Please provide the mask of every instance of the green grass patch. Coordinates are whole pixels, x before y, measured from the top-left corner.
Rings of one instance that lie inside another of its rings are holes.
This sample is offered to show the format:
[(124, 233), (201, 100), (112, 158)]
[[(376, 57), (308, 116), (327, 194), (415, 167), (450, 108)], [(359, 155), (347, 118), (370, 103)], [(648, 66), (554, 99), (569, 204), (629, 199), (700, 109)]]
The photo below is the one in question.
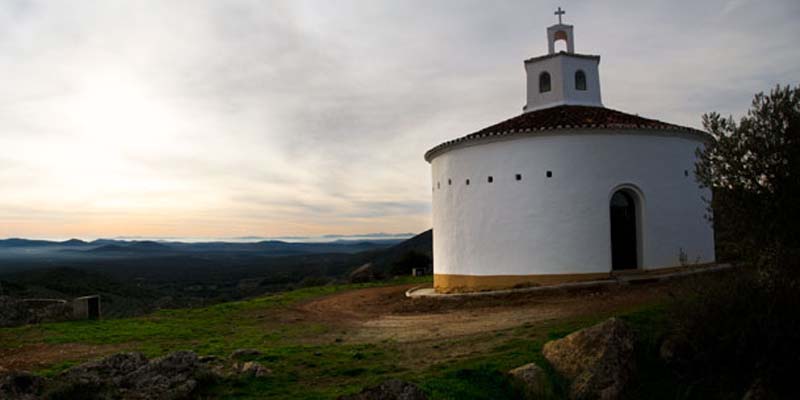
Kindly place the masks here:
[(43, 342), (53, 344), (70, 343), (103, 344), (144, 343), (137, 348), (151, 355), (178, 348), (201, 348), (209, 354), (219, 354), (240, 347), (257, 347), (261, 345), (302, 335), (320, 333), (325, 329), (321, 325), (299, 324), (284, 324), (265, 331), (265, 321), (252, 313), (284, 307), (303, 301), (344, 291), (370, 287), (431, 282), (433, 278), (429, 277), (401, 277), (393, 280), (368, 283), (311, 287), (273, 294), (247, 300), (219, 304), (207, 307), (190, 309), (164, 310), (143, 317), (119, 319), (107, 319), (96, 321), (73, 321), (0, 329), (0, 348), (18, 347), (25, 344)]

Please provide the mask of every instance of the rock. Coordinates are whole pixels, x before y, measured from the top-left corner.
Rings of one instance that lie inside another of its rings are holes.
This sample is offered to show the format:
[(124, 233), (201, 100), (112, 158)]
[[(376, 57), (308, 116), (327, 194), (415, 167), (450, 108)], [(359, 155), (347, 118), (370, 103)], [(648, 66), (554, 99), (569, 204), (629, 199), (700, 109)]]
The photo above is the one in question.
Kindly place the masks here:
[(0, 327), (10, 327), (22, 325), (29, 323), (33, 318), (27, 307), (21, 302), (6, 296), (0, 296)]
[(135, 352), (133, 353), (120, 353), (98, 360), (89, 362), (75, 366), (61, 373), (58, 379), (69, 384), (87, 387), (97, 387), (109, 385), (115, 386), (119, 384), (124, 377), (149, 363), (147, 359), (142, 353)]
[(204, 364), (215, 363), (221, 362), (223, 360), (221, 358), (213, 355), (208, 355), (204, 356), (199, 356), (198, 359), (199, 362)]
[(115, 399), (162, 399), (164, 400), (189, 398), (200, 382), (212, 379), (213, 375), (207, 365), (201, 362), (195, 353), (187, 351), (178, 351), (161, 358), (149, 361), (140, 353), (119, 353), (100, 360), (86, 363), (73, 367), (59, 375), (55, 384), (50, 392), (50, 397), (59, 398)]
[(358, 283), (369, 282), (375, 279), (375, 273), (371, 263), (367, 263), (355, 269), (355, 270), (350, 273), (349, 278), (351, 283)]
[(635, 337), (632, 330), (621, 319), (611, 318), (600, 324), (573, 333), (562, 339), (549, 342), (544, 345), (543, 352), (544, 356), (560, 374), (572, 380), (570, 391), (570, 398), (577, 399), (597, 398), (604, 399), (616, 399), (621, 397), (635, 369), (634, 348)]
[(762, 380), (757, 378), (750, 385), (741, 400), (765, 400), (778, 397), (771, 395), (768, 391)]
[(268, 375), (272, 373), (272, 371), (261, 364), (253, 361), (249, 361), (244, 363), (237, 368), (240, 374), (245, 375), (249, 375), (255, 377), (262, 377)]
[(120, 385), (121, 390), (124, 394), (125, 399), (181, 399), (189, 397), (197, 387), (200, 381), (209, 380), (213, 377), (210, 370), (200, 363), (196, 353), (189, 351), (178, 351), (161, 358), (155, 359), (142, 367), (125, 376)]
[(40, 394), (44, 386), (45, 380), (41, 377), (25, 372), (13, 372), (9, 373), (4, 373), (0, 374), (0, 398), (10, 400), (35, 400), (40, 398)]
[(427, 398), (422, 390), (417, 386), (411, 383), (402, 381), (395, 379), (390, 379), (377, 386), (366, 388), (359, 393), (351, 395), (343, 396), (339, 397), (339, 400), (426, 400)]
[(509, 371), (513, 381), (522, 388), (526, 399), (538, 399), (546, 397), (551, 392), (550, 383), (545, 371), (534, 363), (530, 363)]
[(252, 357), (261, 355), (262, 353), (261, 351), (254, 349), (238, 349), (234, 351), (233, 351), (230, 356), (231, 359), (239, 359), (247, 357)]
[(664, 362), (673, 367), (681, 367), (689, 361), (692, 353), (690, 342), (684, 336), (676, 335), (671, 335), (665, 339), (659, 349), (659, 353), (660, 357)]

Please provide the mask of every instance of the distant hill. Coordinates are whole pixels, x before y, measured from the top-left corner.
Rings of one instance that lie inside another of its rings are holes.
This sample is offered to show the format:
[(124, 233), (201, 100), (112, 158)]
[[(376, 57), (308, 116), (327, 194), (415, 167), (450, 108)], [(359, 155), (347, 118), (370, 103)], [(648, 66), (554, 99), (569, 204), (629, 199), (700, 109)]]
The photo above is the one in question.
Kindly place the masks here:
[(432, 258), (432, 230), (428, 230), (407, 240), (386, 249), (376, 252), (371, 260), (375, 268), (380, 271), (388, 271), (392, 264), (400, 260), (405, 255), (410, 252), (415, 252), (427, 255), (428, 257)]
[[(45, 258), (51, 261), (58, 261), (63, 259), (90, 258), (94, 256), (129, 256), (138, 258), (168, 254), (223, 254), (233, 255), (247, 253), (265, 256), (288, 256), (292, 255), (334, 253), (351, 254), (382, 249), (401, 243), (401, 239), (379, 239), (339, 240), (328, 242), (290, 242), (271, 240), (247, 243), (227, 242), (209, 242), (193, 243), (158, 241), (100, 239), (89, 242), (73, 239), (61, 242), (12, 238), (0, 240), (0, 261), (11, 260), (23, 263)], [(4, 265), (0, 262), (0, 273)]]
[(20, 297), (43, 297), (68, 298), (91, 294), (101, 294), (107, 315), (133, 315), (162, 307), (187, 307), (244, 298), (265, 293), (285, 290), (308, 284), (317, 284), (346, 279), (350, 270), (371, 261), (379, 270), (388, 271), (391, 265), (410, 251), (431, 255), (431, 232), (427, 231), (408, 240), (388, 239), (339, 240), (320, 243), (298, 243), (270, 240), (251, 243), (214, 242), (200, 243), (113, 240), (104, 239), (87, 242), (72, 240), (60, 242), (19, 239), (0, 240), (0, 280), (5, 291)]
[(15, 238), (10, 238), (1, 240), (0, 241), (0, 248), (28, 247), (33, 247), (50, 246), (58, 242), (47, 241), (43, 240), (34, 240)]

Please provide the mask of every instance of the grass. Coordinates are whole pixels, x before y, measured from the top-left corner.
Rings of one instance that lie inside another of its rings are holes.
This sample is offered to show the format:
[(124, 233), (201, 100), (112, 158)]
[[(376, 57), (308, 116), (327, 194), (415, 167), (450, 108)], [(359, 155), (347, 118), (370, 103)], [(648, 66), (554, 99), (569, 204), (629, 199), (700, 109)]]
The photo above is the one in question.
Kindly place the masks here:
[[(264, 319), (268, 316), (258, 314), (307, 300), (349, 290), (379, 286), (430, 282), (431, 277), (403, 277), (386, 282), (311, 287), (240, 301), (219, 304), (207, 307), (190, 309), (164, 310), (142, 317), (132, 318), (74, 321), (25, 326), (0, 330), (0, 349), (17, 347), (27, 344), (44, 342), (50, 344), (77, 343), (101, 345), (129, 343), (139, 343), (134, 349), (145, 352), (148, 356), (160, 355), (166, 350), (201, 347), (206, 354), (223, 355), (234, 349), (244, 347), (256, 347), (260, 344), (294, 338), (297, 334), (320, 333), (326, 328), (318, 325), (308, 324), (272, 324)], [(273, 329), (265, 330), (265, 325)]]
[[(380, 285), (422, 283), (431, 282), (429, 278), (400, 278), (392, 282), (312, 287), (246, 300), (193, 309), (159, 311), (151, 315), (136, 318), (54, 323), (0, 330), (0, 349), (40, 343), (65, 344), (114, 345), (125, 351), (141, 351), (150, 357), (159, 356), (175, 350), (188, 349), (203, 355), (225, 356), (237, 348), (257, 348), (263, 353), (251, 359), (262, 363), (273, 371), (264, 378), (229, 379), (203, 388), (202, 396), (231, 399), (284, 398), (301, 399), (327, 399), (354, 392), (392, 377), (415, 382), (433, 399), (519, 399), (520, 393), (504, 372), (533, 361), (544, 368), (551, 381), (549, 399), (566, 398), (568, 384), (553, 371), (541, 354), (542, 344), (609, 317), (602, 315), (522, 326), (497, 332), (418, 343), (398, 343), (388, 340), (371, 343), (349, 343), (325, 324), (276, 318), (282, 308), (310, 299), (343, 291)], [(637, 393), (661, 393), (654, 398), (667, 398), (677, 393), (656, 360), (657, 345), (664, 321), (664, 308), (657, 306), (647, 306), (627, 313), (623, 316), (639, 333), (642, 351), (637, 356), (642, 367), (643, 382)], [(51, 377), (81, 360), (66, 360), (37, 371)], [(451, 349), (468, 349), (467, 353), (450, 352)], [(434, 351), (438, 356), (428, 360)]]

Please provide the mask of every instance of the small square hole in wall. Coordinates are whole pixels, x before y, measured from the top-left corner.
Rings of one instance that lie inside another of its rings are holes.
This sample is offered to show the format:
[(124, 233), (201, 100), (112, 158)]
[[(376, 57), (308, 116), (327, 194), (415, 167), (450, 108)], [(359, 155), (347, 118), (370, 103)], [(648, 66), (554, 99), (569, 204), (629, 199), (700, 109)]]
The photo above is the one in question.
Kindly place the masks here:
[(466, 185), (470, 185), (470, 179), (466, 179)]
[(688, 170), (684, 170), (684, 176), (687, 177), (689, 176), (689, 174)]
[(489, 176), (487, 180), (490, 184), (491, 183), (493, 182), (493, 177), (491, 176)]
[(516, 173), (515, 178), (517, 181), (521, 181), (522, 180), (522, 176), (521, 174), (517, 174)]
[(448, 185), (451, 185), (452, 184), (452, 180), (450, 179), (448, 179)]
[(547, 171), (546, 173), (546, 177), (549, 178), (553, 177), (552, 176), (552, 171)]

